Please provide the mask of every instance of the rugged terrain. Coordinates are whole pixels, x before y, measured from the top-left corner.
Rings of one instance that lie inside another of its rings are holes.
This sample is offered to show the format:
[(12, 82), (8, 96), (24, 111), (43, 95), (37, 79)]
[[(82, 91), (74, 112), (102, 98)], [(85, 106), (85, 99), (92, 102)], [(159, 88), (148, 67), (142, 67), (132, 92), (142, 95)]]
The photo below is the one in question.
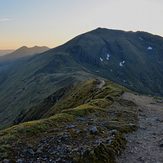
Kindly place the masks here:
[[(100, 162), (106, 162), (111, 163), (115, 162), (115, 155), (120, 155), (126, 147), (126, 140), (122, 135), (122, 133), (126, 133), (137, 130), (137, 116), (141, 112), (137, 110), (137, 106), (134, 102), (121, 98), (121, 96), (128, 89), (108, 81), (94, 80), (89, 80), (86, 82), (82, 82), (76, 85), (72, 88), (62, 97), (56, 102), (65, 106), (52, 116), (48, 118), (42, 119), (35, 121), (30, 121), (16, 125), (10, 128), (0, 131), (0, 157), (2, 162), (68, 162), (87, 162), (91, 163)], [(80, 86), (80, 92), (74, 92), (78, 86)], [(69, 94), (74, 97), (70, 100)]]
[[(89, 163), (115, 163), (128, 163), (133, 162), (137, 163), (146, 162), (151, 163), (155, 162), (160, 163), (163, 161), (163, 132), (162, 128), (163, 122), (163, 98), (156, 99), (155, 98), (134, 93), (123, 87), (114, 83), (104, 80), (95, 79), (93, 80), (84, 81), (74, 85), (69, 85), (59, 91), (55, 92), (50, 96), (45, 99), (43, 103), (40, 103), (19, 115), (16, 120), (18, 125), (0, 131), (0, 160), (5, 163), (8, 162), (59, 162), (68, 163), (72, 162)], [(40, 114), (44, 109), (44, 116)], [(45, 119), (39, 119), (43, 117)]]
[[(75, 84), (81, 81), (85, 81), (89, 79), (94, 79), (98, 76), (101, 79), (107, 79), (113, 82), (120, 84), (133, 91), (145, 94), (149, 94), (157, 96), (163, 96), (163, 85), (162, 87), (163, 79), (163, 38), (144, 32), (126, 32), (118, 30), (112, 30), (101, 28), (82, 34), (60, 46), (42, 53), (16, 60), (15, 62), (9, 65), (0, 65), (0, 129), (7, 127), (12, 125), (15, 118), (20, 115), (21, 112), (26, 112), (29, 108), (33, 107), (57, 91), (70, 84)], [(47, 113), (48, 116), (51, 115)]]

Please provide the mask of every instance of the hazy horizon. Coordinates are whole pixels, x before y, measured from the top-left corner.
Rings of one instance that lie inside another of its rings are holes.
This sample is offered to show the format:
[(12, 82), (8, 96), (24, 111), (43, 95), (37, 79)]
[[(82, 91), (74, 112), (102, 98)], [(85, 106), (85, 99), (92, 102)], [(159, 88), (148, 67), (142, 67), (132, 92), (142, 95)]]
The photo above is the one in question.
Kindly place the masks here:
[(137, 31), (142, 31), (146, 32), (163, 37), (163, 23), (162, 19), (163, 11), (162, 9), (163, 5), (163, 0), (143, 0), (145, 1), (137, 0), (117, 0), (81, 0), (77, 1), (73, 0), (68, 1), (64, 0), (61, 1), (57, 0), (56, 1), (50, 0), (46, 1), (42, 0), (28, 1), (23, 1), (19, 0), (11, 1), (8, 0), (4, 1), (0, 0), (1, 3), (0, 8), (0, 29), (1, 33), (0, 42), (0, 50), (13, 49), (15, 50), (23, 46), (32, 47), (36, 45), (41, 46), (46, 46), (50, 48), (53, 48), (62, 44), (66, 42), (74, 37), (78, 35), (95, 29), (99, 27), (104, 28), (119, 30), (130, 31), (136, 32)]

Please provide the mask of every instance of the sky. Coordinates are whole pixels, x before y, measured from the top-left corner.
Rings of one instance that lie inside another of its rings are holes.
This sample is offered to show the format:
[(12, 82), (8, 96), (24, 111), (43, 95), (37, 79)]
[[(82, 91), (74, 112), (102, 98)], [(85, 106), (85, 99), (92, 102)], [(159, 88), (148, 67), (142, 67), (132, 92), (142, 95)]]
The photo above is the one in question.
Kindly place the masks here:
[(0, 0), (0, 50), (9, 49), (17, 49), (24, 46), (32, 47), (36, 45), (41, 46), (47, 46), (53, 48), (62, 44), (66, 42), (74, 37), (78, 35), (95, 29), (99, 27), (103, 28), (124, 30), (127, 31), (145, 31), (154, 34), (159, 35), (163, 38), (163, 0)]

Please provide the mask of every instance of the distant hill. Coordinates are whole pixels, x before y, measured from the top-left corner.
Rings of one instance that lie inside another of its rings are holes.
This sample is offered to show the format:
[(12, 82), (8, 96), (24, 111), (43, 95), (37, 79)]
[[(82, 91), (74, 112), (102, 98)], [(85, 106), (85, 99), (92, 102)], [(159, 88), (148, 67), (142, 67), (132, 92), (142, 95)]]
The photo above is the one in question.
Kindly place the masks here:
[(40, 46), (35, 46), (30, 48), (29, 49), (33, 52), (35, 53), (33, 54), (40, 53), (41, 53), (46, 51), (50, 49), (51, 48), (49, 48), (45, 46), (38, 47)]
[[(27, 109), (41, 102), (50, 95), (69, 84), (74, 84), (84, 80), (95, 78), (106, 79), (124, 86), (127, 88), (139, 93), (163, 96), (163, 50), (163, 38), (146, 32), (126, 32), (118, 30), (112, 30), (101, 28), (82, 34), (62, 45), (53, 49), (47, 51), (38, 55), (29, 55), (29, 57), (17, 62), (11, 66), (4, 69), (0, 73), (0, 129), (11, 125), (16, 116), (23, 110)], [(32, 50), (28, 50), (29, 54)]]
[(15, 50), (0, 50), (0, 56), (2, 56), (13, 52)]
[(49, 50), (49, 48), (45, 46), (39, 47), (40, 46), (35, 46), (31, 48), (29, 48), (25, 46), (22, 47), (9, 54), (7, 54), (3, 56), (0, 57), (0, 62), (13, 60), (16, 59), (23, 57), (28, 56), (35, 54), (44, 52), (48, 50)]

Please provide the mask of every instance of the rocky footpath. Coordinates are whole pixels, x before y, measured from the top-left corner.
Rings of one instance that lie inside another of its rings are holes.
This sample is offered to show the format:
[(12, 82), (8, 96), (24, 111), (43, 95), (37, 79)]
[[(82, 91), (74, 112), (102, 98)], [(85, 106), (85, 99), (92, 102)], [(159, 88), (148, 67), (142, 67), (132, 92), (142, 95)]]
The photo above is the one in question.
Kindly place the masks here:
[(119, 163), (131, 163), (131, 159), (133, 163), (162, 163), (163, 161), (163, 100), (158, 100), (151, 97), (144, 96), (131, 94), (132, 93), (123, 93), (123, 98), (134, 101), (138, 106), (139, 104), (139, 108), (142, 112), (141, 117), (139, 114), (138, 119), (139, 119), (138, 123), (139, 127), (137, 131), (132, 133), (124, 134), (123, 135), (126, 139), (127, 140), (127, 144), (126, 148), (122, 154), (121, 157), (117, 157), (116, 160)]

